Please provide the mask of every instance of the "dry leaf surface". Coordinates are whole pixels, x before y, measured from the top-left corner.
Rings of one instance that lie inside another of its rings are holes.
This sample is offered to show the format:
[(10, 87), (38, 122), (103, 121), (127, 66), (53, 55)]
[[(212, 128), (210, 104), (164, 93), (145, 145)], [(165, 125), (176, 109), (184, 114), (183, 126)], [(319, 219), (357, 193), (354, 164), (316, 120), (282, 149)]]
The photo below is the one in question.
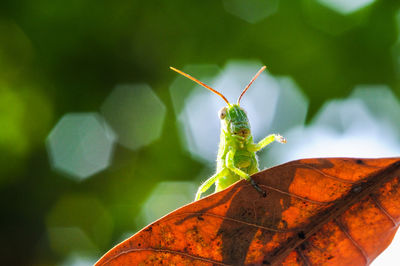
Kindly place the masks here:
[(322, 158), (297, 160), (259, 172), (252, 176), (268, 194), (264, 198), (246, 181), (242, 180), (225, 190), (183, 207), (163, 217), (112, 249), (99, 260), (96, 265), (153, 265), (157, 264), (176, 265), (337, 265), (368, 265), (389, 245), (398, 228), (400, 220), (400, 158), (367, 159), (345, 158)]

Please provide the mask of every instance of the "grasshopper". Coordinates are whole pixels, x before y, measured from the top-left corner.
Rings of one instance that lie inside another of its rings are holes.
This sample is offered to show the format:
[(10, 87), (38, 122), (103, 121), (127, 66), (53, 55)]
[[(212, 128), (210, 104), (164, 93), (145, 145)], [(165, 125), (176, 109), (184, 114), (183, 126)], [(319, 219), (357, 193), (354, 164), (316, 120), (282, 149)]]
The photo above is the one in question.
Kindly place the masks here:
[(256, 156), (256, 152), (262, 149), (269, 144), (275, 141), (282, 143), (286, 143), (286, 139), (278, 134), (273, 134), (269, 135), (257, 143), (254, 143), (250, 128), (248, 117), (244, 109), (240, 107), (240, 101), (242, 97), (256, 79), (266, 67), (264, 65), (250, 81), (239, 96), (236, 104), (231, 104), (224, 95), (195, 78), (175, 68), (169, 67), (173, 70), (197, 83), (218, 95), (226, 102), (227, 106), (224, 107), (218, 112), (221, 124), (221, 129), (220, 140), (217, 158), (217, 166), (216, 173), (205, 181), (198, 189), (195, 197), (195, 201), (200, 199), (202, 194), (208, 190), (211, 185), (215, 183), (215, 192), (221, 191), (237, 181), (243, 179), (250, 181), (253, 187), (265, 197), (266, 193), (257, 184), (250, 176), (259, 171), (258, 161)]

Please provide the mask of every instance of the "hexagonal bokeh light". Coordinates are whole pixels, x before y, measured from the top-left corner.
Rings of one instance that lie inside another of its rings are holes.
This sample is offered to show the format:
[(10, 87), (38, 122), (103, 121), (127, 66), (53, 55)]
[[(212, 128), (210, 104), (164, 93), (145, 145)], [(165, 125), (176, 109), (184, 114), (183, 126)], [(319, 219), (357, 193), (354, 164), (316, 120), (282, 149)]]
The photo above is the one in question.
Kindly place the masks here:
[[(348, 13), (356, 12), (359, 8), (363, 8), (365, 6), (352, 6), (352, 4), (356, 4), (358, 1), (351, 1), (323, 0), (301, 0), (302, 9), (301, 9), (304, 14), (305, 21), (307, 21), (311, 26), (328, 34), (333, 35), (339, 35), (361, 26), (369, 21), (370, 14), (371, 9), (367, 8), (353, 15)], [(344, 4), (343, 11), (339, 8)], [(317, 41), (316, 45), (318, 45)]]
[(228, 12), (250, 23), (256, 23), (264, 19), (273, 14), (278, 10), (279, 0), (249, 0), (245, 1), (239, 0), (223, 0), (223, 3), (226, 10)]
[[(306, 99), (298, 89), (295, 83), (289, 78), (275, 78), (266, 72), (262, 73), (243, 97), (240, 105), (247, 111), (255, 140), (257, 141), (269, 134), (274, 133), (283, 133), (293, 126), (303, 124), (306, 115), (308, 103)], [(180, 129), (183, 137), (184, 145), (195, 158), (208, 162), (214, 161), (216, 157), (219, 141), (220, 127), (218, 115), (218, 110), (222, 107), (226, 105), (220, 97), (197, 85), (185, 102), (185, 106), (178, 115)], [(251, 79), (263, 64), (252, 62), (230, 62), (224, 69), (221, 74), (208, 84), (215, 89), (220, 91), (227, 97), (230, 102), (235, 102), (242, 91)], [(178, 77), (178, 79), (184, 79), (184, 77)], [(174, 93), (172, 97), (174, 100)]]
[(369, 5), (376, 1), (374, 0), (324, 0), (317, 0), (319, 3), (341, 14), (346, 15), (354, 12)]
[(77, 254), (71, 254), (58, 266), (90, 266), (94, 265), (98, 258), (94, 257), (91, 257), (81, 256)]
[(51, 249), (58, 255), (65, 256), (71, 253), (90, 254), (96, 254), (100, 251), (93, 242), (87, 235), (84, 231), (77, 227), (49, 227), (47, 231)]
[(352, 93), (351, 98), (359, 99), (363, 102), (374, 118), (378, 120), (378, 121), (391, 129), (387, 134), (395, 134), (396, 136), (400, 136), (400, 103), (398, 99), (395, 94), (391, 91), (389, 87), (385, 85), (357, 85)]
[(79, 255), (92, 256), (98, 256), (100, 251), (106, 248), (110, 245), (110, 241), (113, 229), (113, 221), (111, 216), (108, 211), (96, 198), (85, 195), (74, 194), (72, 195), (64, 195), (56, 202), (46, 217), (46, 221), (48, 236), (51, 248), (56, 254), (66, 256), (74, 253)]
[(113, 152), (113, 148), (115, 140), (115, 136), (111, 129), (100, 115), (96, 113), (70, 113), (63, 116), (49, 134), (47, 140), (47, 146), (50, 160), (53, 168), (57, 170), (65, 173), (69, 176), (75, 179), (80, 180), (87, 178), (96, 173), (107, 168), (110, 164)]
[(146, 200), (142, 206), (141, 212), (136, 221), (137, 224), (140, 228), (151, 223), (172, 211), (180, 207), (193, 201), (196, 190), (196, 187), (193, 182), (167, 181), (169, 182), (162, 182), (158, 183), (156, 187), (152, 191), (150, 195)]
[(141, 84), (135, 85), (127, 84), (117, 86), (106, 99), (101, 108), (101, 112), (115, 131), (118, 136), (118, 142), (123, 146), (130, 149), (135, 150), (141, 147), (149, 144), (156, 140), (160, 136), (166, 111), (165, 105), (162, 102), (149, 86), (145, 84)]
[(278, 149), (273, 146), (269, 152), (274, 160), (274, 164), (284, 163), (288, 161), (302, 158), (319, 157), (368, 157), (372, 158), (396, 156), (400, 153), (400, 145), (398, 141), (400, 134), (400, 105), (394, 94), (385, 86), (374, 85), (370, 86), (362, 85), (364, 86), (357, 86), (349, 98), (340, 100), (332, 100), (326, 103), (315, 117), (310, 125), (306, 127), (298, 127), (290, 131), (286, 137), (290, 140), (285, 146), (285, 149)]

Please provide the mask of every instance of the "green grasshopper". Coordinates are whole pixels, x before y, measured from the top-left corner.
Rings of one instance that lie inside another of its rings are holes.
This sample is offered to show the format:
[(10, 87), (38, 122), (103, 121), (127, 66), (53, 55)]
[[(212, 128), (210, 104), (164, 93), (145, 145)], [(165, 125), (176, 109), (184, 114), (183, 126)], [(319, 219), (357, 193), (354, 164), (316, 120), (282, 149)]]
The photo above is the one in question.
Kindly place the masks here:
[(220, 143), (217, 158), (217, 168), (216, 173), (208, 179), (199, 187), (194, 200), (199, 200), (202, 194), (208, 190), (211, 185), (215, 183), (215, 192), (221, 191), (242, 178), (250, 181), (253, 187), (265, 197), (267, 193), (261, 189), (250, 176), (259, 171), (258, 161), (255, 153), (274, 141), (282, 143), (286, 143), (286, 139), (278, 134), (273, 134), (269, 135), (256, 144), (253, 140), (250, 129), (250, 125), (245, 110), (240, 107), (240, 101), (242, 97), (251, 85), (266, 67), (264, 65), (251, 80), (242, 92), (239, 97), (236, 104), (231, 104), (224, 95), (193, 77), (177, 69), (170, 67), (173, 70), (197, 83), (218, 95), (228, 104), (219, 111), (219, 116), (221, 123)]

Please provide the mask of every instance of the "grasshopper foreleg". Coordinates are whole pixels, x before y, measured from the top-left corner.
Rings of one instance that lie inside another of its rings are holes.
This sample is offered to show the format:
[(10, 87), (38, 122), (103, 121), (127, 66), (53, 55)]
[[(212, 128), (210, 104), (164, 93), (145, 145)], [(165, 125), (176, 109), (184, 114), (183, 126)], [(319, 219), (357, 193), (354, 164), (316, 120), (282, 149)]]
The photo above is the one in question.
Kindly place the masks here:
[(258, 151), (262, 149), (266, 146), (275, 141), (282, 143), (286, 143), (286, 139), (280, 135), (278, 134), (273, 134), (269, 135), (256, 144), (254, 144), (248, 147), (248, 150), (254, 152)]

